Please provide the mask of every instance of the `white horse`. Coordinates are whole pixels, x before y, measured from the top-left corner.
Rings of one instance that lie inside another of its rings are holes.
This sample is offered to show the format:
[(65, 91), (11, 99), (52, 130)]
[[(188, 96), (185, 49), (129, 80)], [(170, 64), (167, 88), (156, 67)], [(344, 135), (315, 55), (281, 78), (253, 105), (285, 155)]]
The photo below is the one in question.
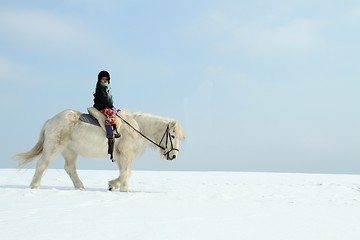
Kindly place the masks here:
[[(65, 158), (65, 164), (64, 168), (72, 180), (75, 189), (84, 189), (84, 186), (79, 177), (76, 170), (76, 160), (78, 155), (94, 159), (103, 159), (107, 157), (108, 149), (108, 142), (105, 131), (101, 127), (89, 124), (79, 120), (81, 113), (73, 110), (65, 110), (47, 121), (42, 128), (38, 142), (29, 152), (17, 154), (14, 158), (19, 160), (18, 167), (22, 167), (40, 155), (30, 187), (39, 189), (42, 176), (49, 165), (59, 153)], [(119, 131), (121, 135), (120, 139), (115, 139), (114, 152), (114, 160), (118, 165), (120, 173), (118, 178), (109, 181), (109, 190), (112, 191), (119, 188), (123, 192), (129, 192), (128, 183), (133, 159), (144, 151), (148, 147), (159, 147), (161, 157), (171, 161), (178, 156), (179, 140), (184, 140), (184, 134), (178, 122), (152, 115), (125, 111), (118, 112), (118, 123), (120, 120), (120, 127)]]

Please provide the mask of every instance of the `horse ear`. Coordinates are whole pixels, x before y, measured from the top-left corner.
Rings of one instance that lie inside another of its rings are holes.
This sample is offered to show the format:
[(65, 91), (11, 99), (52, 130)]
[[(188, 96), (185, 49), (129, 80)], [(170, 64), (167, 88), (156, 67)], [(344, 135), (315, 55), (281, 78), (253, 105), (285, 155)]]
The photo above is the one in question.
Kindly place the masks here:
[(180, 126), (180, 125), (177, 121), (174, 121), (170, 122), (170, 127), (175, 133), (180, 140), (186, 139), (185, 138), (185, 136), (183, 131)]

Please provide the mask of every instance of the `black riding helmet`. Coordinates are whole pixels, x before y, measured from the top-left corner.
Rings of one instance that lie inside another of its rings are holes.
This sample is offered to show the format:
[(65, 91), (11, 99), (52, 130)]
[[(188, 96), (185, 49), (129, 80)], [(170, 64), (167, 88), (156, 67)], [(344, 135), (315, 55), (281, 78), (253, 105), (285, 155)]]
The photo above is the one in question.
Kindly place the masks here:
[(110, 76), (109, 72), (108, 72), (104, 70), (100, 72), (99, 71), (98, 78), (98, 83), (103, 77), (107, 77), (107, 78), (110, 84)]

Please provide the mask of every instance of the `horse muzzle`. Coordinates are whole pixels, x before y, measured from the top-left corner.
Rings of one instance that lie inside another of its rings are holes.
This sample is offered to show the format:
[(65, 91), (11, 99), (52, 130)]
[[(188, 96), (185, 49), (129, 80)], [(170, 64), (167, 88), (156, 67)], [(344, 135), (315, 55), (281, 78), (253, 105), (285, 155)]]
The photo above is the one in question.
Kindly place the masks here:
[(166, 155), (165, 153), (166, 159), (166, 160), (170, 160), (171, 161), (176, 159), (177, 157), (177, 155), (176, 154), (172, 154), (172, 155), (168, 153)]

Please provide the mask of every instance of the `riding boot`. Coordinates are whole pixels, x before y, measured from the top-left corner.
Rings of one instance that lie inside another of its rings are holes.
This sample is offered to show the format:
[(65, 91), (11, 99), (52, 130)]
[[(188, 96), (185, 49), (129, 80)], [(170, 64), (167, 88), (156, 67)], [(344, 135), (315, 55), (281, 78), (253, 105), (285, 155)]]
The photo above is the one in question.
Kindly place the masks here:
[(108, 140), (108, 154), (110, 154), (110, 160), (111, 158), (112, 162), (114, 162), (113, 157), (114, 141), (115, 141), (114, 138), (113, 128), (112, 125), (107, 124), (105, 125), (106, 131), (106, 136)]
[(112, 161), (113, 162), (114, 162), (113, 158), (114, 142), (115, 141), (112, 137), (112, 139), (108, 139), (108, 154), (110, 154), (110, 158)]

